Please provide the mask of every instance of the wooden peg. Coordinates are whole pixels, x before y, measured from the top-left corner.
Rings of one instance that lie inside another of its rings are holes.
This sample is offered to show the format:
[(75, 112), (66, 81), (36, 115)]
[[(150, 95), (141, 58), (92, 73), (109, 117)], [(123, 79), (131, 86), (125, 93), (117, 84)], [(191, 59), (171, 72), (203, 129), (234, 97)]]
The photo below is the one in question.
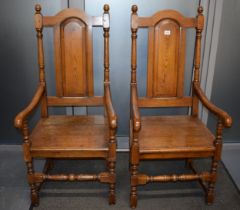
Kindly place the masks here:
[(107, 4), (105, 4), (103, 8), (105, 13), (108, 13), (110, 9), (109, 5)]
[(132, 12), (133, 14), (137, 14), (138, 9), (137, 5), (133, 5), (132, 8)]
[(41, 12), (41, 5), (40, 4), (36, 4), (35, 7), (36, 14), (40, 14)]
[(198, 10), (198, 14), (201, 15), (202, 15), (203, 11), (204, 11), (202, 6), (200, 5), (199, 4)]

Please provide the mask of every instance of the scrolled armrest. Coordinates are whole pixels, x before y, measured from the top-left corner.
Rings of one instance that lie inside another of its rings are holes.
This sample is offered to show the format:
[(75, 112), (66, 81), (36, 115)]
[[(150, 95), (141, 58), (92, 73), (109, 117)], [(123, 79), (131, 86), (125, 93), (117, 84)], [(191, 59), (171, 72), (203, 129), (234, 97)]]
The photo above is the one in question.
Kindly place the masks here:
[(111, 129), (116, 129), (117, 127), (117, 116), (115, 112), (112, 104), (110, 88), (109, 84), (105, 84), (104, 87), (105, 91), (103, 92), (105, 92), (104, 97), (105, 101), (105, 105), (108, 119), (109, 125)]
[(193, 83), (194, 92), (205, 107), (210, 111), (216, 115), (220, 118), (221, 118), (225, 127), (231, 127), (232, 123), (232, 119), (228, 113), (219, 108), (211, 102), (208, 99), (198, 84)]
[(21, 129), (23, 127), (23, 123), (24, 121), (31, 113), (37, 106), (39, 103), (42, 97), (45, 90), (45, 86), (40, 84), (38, 87), (32, 100), (27, 107), (18, 114), (17, 115), (15, 118), (14, 122), (14, 126)]
[(135, 85), (131, 85), (131, 102), (132, 114), (133, 120), (132, 118), (133, 123), (133, 127), (134, 131), (139, 132), (141, 129), (141, 119), (139, 110), (137, 104), (137, 89)]

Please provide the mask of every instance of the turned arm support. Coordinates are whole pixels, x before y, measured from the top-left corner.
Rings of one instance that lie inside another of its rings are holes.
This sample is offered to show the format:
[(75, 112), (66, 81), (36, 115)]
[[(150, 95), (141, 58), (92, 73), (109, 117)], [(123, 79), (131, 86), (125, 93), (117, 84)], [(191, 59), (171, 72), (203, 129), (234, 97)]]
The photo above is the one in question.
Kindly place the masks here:
[(41, 84), (38, 87), (32, 100), (27, 107), (23, 110), (15, 117), (14, 124), (16, 128), (22, 129), (23, 127), (23, 123), (24, 121), (31, 113), (37, 106), (41, 100), (45, 90), (45, 86)]
[(117, 127), (117, 116), (114, 110), (112, 103), (110, 88), (110, 85), (109, 84), (105, 84), (104, 87), (104, 91), (105, 95), (104, 93), (105, 106), (107, 114), (107, 116), (110, 128), (112, 129), (116, 129)]
[(141, 121), (139, 109), (137, 103), (138, 100), (136, 99), (138, 98), (137, 93), (137, 89), (136, 85), (131, 85), (131, 97), (132, 119), (134, 132), (135, 130), (136, 132), (140, 131), (141, 127)]
[(206, 108), (211, 112), (217, 116), (222, 120), (225, 127), (231, 127), (232, 123), (232, 118), (224, 111), (216, 106), (208, 100), (208, 99), (199, 85), (200, 84), (193, 83), (193, 86), (194, 92), (199, 99)]

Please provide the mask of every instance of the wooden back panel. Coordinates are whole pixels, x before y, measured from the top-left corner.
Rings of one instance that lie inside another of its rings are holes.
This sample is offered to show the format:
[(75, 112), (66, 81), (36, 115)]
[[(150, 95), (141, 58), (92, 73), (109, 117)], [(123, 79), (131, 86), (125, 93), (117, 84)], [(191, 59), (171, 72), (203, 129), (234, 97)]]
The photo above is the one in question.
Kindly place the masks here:
[(91, 36), (92, 36), (90, 27), (82, 20), (78, 18), (72, 17), (64, 20), (60, 23), (54, 27), (55, 60), (56, 72), (56, 80), (57, 96), (93, 96), (93, 80), (92, 57), (92, 47)]
[[(109, 6), (104, 7), (104, 12), (102, 16), (94, 17), (86, 15), (84, 12), (78, 9), (67, 9), (63, 10), (54, 16), (42, 16), (40, 4), (36, 6), (35, 23), (36, 30), (39, 31), (38, 36), (39, 58), (40, 74), (43, 74), (42, 81), (45, 82), (44, 73), (44, 68), (42, 36), (42, 31), (43, 27), (52, 27), (54, 31), (55, 66), (56, 70), (56, 93), (57, 97), (90, 97), (94, 96), (93, 75), (92, 34), (92, 27), (101, 26), (105, 29), (109, 29)], [(107, 40), (104, 41), (108, 43), (108, 38), (103, 38)], [(52, 105), (53, 101), (49, 98)], [(106, 47), (104, 50), (108, 50)]]
[[(149, 17), (139, 17), (137, 14), (137, 6), (132, 6), (132, 16), (131, 20), (132, 36), (132, 61), (132, 78), (131, 82), (133, 86), (136, 81), (136, 55), (137, 53), (136, 48), (137, 30), (140, 28), (148, 28), (148, 58), (147, 81), (147, 89), (146, 94), (147, 98), (139, 98), (139, 106), (144, 107), (167, 106), (192, 106), (192, 101), (191, 97), (184, 97), (184, 72), (185, 58), (186, 36), (186, 28), (196, 28), (196, 31), (201, 32), (203, 27), (204, 19), (203, 20), (202, 9), (196, 18), (189, 18), (174, 10), (166, 10), (160, 11)], [(200, 46), (200, 40), (197, 39), (195, 47), (195, 69), (194, 74), (197, 75), (199, 71), (200, 57), (199, 58)], [(149, 97), (157, 98), (159, 100), (149, 100)], [(198, 37), (198, 33), (195, 35)]]
[(147, 97), (171, 97), (182, 96), (183, 94), (184, 80), (183, 82), (184, 74), (185, 45), (185, 30), (181, 28), (177, 22), (171, 19), (162, 19), (153, 26), (149, 28), (148, 55), (148, 68), (147, 91)]
[(66, 9), (55, 15), (55, 22), (51, 25), (47, 24), (54, 18), (50, 17), (44, 17), (43, 21), (43, 25), (48, 26), (54, 27), (54, 39), (55, 57), (56, 79), (56, 90), (57, 96), (61, 97), (92, 96), (94, 95), (93, 79), (92, 50), (92, 30), (91, 17), (88, 17), (83, 11), (76, 9)]

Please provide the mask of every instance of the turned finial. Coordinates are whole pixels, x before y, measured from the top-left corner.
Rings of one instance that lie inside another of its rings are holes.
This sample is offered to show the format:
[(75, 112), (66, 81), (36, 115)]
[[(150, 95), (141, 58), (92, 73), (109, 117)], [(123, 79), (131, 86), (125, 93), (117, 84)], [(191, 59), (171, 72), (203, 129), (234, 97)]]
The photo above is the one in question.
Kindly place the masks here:
[(202, 14), (203, 12), (203, 8), (204, 7), (200, 6), (198, 8), (198, 14)]
[(132, 11), (135, 15), (137, 13), (138, 9), (137, 5), (133, 5), (132, 7)]
[(104, 10), (104, 12), (108, 12), (109, 10), (110, 9), (108, 4), (105, 4), (103, 8)]
[(41, 5), (40, 4), (36, 4), (35, 6), (35, 10), (37, 14), (40, 14), (41, 10)]

